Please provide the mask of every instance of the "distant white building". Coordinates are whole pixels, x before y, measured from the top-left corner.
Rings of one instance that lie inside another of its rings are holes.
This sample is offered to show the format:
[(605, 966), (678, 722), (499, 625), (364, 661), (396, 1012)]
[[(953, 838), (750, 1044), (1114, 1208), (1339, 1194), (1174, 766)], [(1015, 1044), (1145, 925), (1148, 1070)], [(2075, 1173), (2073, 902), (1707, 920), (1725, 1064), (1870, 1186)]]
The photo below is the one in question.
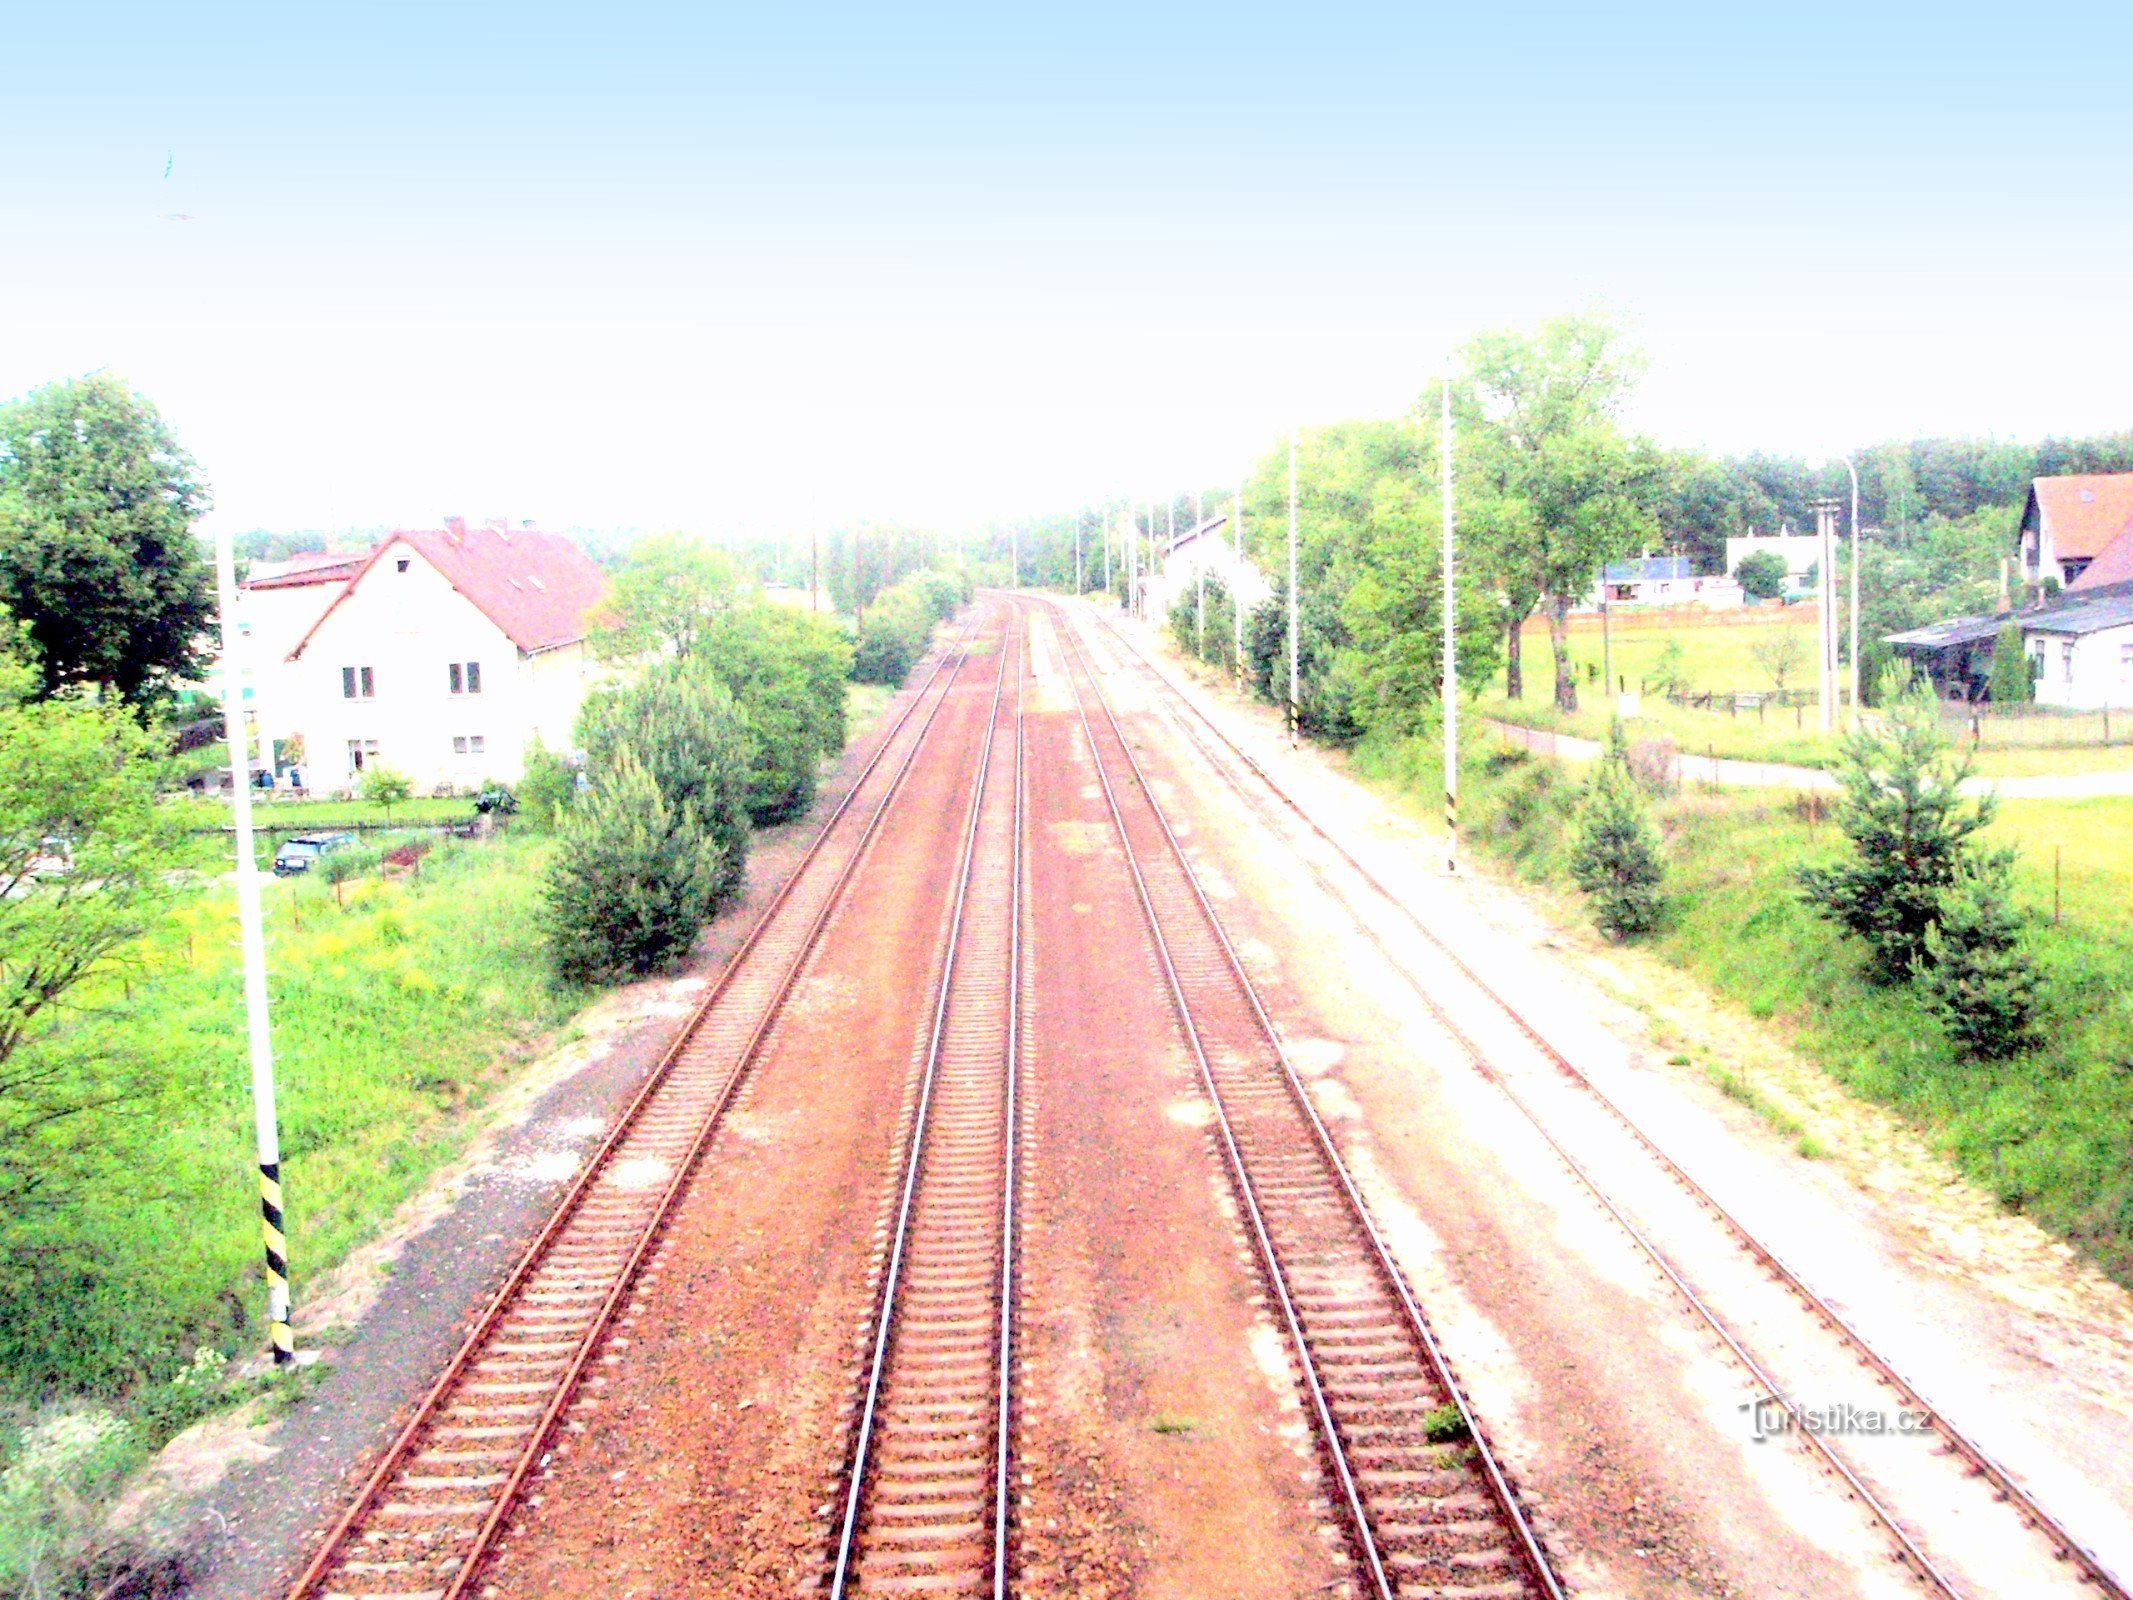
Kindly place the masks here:
[(1143, 580), (1143, 590), (1148, 617), (1163, 619), (1179, 595), (1194, 592), (1201, 571), (1222, 584), (1237, 599), (1247, 614), (1270, 598), (1273, 588), (1248, 557), (1239, 558), (1235, 550), (1235, 539), (1227, 516), (1214, 516), (1170, 539), (1162, 550), (1160, 569)]
[(2076, 587), (2038, 613), (2020, 617), (2025, 649), (2030, 657), (2036, 703), (2078, 710), (2133, 707), (2133, 581), (2086, 588)]
[(536, 734), (553, 749), (569, 750), (576, 716), (595, 674), (587, 640), (608, 587), (604, 573), (569, 540), (533, 527), (493, 521), (477, 529), (454, 517), (441, 529), (397, 530), (339, 575), (300, 584), (289, 571), (253, 578), (241, 603), (251, 610), (255, 695), (262, 737), (301, 743), (304, 784), (317, 792), (352, 789), (365, 769), (378, 763), (409, 775), (419, 791), (471, 789), (487, 779), (514, 782), (522, 775), (525, 750)]
[(1594, 610), (1603, 598), (1611, 606), (1650, 607), (1695, 606), (1711, 609), (1740, 608), (1745, 598), (1741, 585), (1731, 577), (1697, 576), (1689, 556), (1646, 556), (1605, 566), (1586, 607)]
[(1821, 554), (1819, 537), (1812, 533), (1797, 533), (1782, 525), (1776, 533), (1760, 535), (1751, 530), (1747, 537), (1729, 537), (1726, 541), (1726, 576), (1736, 578), (1740, 563), (1749, 556), (1764, 552), (1776, 553), (1784, 562), (1788, 584), (1795, 585), (1818, 563)]

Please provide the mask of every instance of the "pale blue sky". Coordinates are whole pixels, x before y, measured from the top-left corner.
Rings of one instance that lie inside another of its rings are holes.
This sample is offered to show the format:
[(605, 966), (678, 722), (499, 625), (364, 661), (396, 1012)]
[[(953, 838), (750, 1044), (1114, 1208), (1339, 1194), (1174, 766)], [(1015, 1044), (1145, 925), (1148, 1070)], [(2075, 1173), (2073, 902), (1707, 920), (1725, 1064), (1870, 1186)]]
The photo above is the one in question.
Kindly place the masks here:
[(950, 520), (1009, 514), (1111, 489), (1142, 493), (1229, 477), (1291, 422), (1397, 411), (1452, 344), (1477, 330), (1592, 307), (1624, 317), (1652, 362), (1632, 420), (1668, 442), (1808, 452), (1910, 432), (2034, 434), (2133, 427), (2133, 147), (2121, 81), (2133, 36), (2128, 10), (2057, 6), (1297, 7), (849, 8), (8, 6), (0, 127), (0, 394), (109, 365), (164, 406), (237, 526), (432, 521), (447, 511), (605, 525), (789, 528), (865, 515)]

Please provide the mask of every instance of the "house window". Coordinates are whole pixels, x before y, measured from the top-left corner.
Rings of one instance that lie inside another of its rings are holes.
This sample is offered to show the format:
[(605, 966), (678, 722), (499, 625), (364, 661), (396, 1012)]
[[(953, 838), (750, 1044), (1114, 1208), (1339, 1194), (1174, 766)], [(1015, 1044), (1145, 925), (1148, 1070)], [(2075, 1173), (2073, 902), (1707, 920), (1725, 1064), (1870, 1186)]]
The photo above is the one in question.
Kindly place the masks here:
[(402, 573), (409, 571), (411, 563), (410, 558), (406, 557), (402, 557), (396, 559), (396, 571)]
[(2121, 678), (2124, 683), (2133, 684), (2133, 644), (2126, 644), (2121, 646)]
[(472, 735), (470, 736), (454, 736), (452, 742), (454, 754), (485, 754), (485, 736)]
[(348, 768), (351, 775), (359, 774), (368, 766), (376, 763), (379, 752), (379, 745), (376, 739), (360, 740), (347, 740)]
[(345, 667), (341, 668), (343, 696), (349, 699), (368, 699), (374, 697), (374, 686), (373, 669), (367, 666), (359, 667)]
[(453, 663), (448, 664), (448, 677), (450, 694), (477, 694), (481, 692), (481, 670), (479, 662)]
[(2075, 645), (2071, 641), (2061, 644), (2062, 679), (2065, 683), (2070, 684), (2074, 681), (2074, 665)]

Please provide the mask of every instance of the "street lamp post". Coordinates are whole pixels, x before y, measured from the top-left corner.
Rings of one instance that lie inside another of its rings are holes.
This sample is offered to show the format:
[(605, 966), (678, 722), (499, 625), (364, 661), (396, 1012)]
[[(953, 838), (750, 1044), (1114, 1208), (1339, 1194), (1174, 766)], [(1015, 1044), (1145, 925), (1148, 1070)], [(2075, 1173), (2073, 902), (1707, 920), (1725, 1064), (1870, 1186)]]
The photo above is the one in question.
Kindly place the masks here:
[(1241, 689), (1243, 681), (1243, 657), (1242, 653), (1243, 621), (1241, 587), (1244, 557), (1243, 545), (1244, 529), (1244, 480), (1240, 478), (1233, 503), (1233, 568), (1230, 581), (1233, 631), (1233, 676)]
[(1850, 476), (1851, 486), (1850, 520), (1849, 625), (1851, 714), (1852, 726), (1857, 727), (1862, 713), (1862, 671), (1860, 655), (1860, 521), (1859, 512), (1860, 490), (1858, 473), (1852, 460), (1847, 456), (1842, 458)]
[(1447, 365), (1442, 384), (1440, 458), (1442, 569), (1442, 667), (1443, 767), (1447, 837), (1446, 871), (1456, 873), (1458, 857), (1458, 731), (1454, 567), (1454, 516), (1451, 394), (1451, 372)]

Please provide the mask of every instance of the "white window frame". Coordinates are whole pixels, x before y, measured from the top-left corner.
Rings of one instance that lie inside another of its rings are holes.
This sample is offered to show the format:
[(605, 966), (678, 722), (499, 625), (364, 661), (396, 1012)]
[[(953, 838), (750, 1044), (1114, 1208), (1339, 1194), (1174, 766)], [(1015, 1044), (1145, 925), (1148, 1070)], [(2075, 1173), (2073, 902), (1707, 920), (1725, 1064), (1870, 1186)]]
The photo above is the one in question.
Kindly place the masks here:
[(366, 700), (375, 698), (374, 668), (367, 666), (342, 666), (341, 673), (343, 698), (349, 700)]

